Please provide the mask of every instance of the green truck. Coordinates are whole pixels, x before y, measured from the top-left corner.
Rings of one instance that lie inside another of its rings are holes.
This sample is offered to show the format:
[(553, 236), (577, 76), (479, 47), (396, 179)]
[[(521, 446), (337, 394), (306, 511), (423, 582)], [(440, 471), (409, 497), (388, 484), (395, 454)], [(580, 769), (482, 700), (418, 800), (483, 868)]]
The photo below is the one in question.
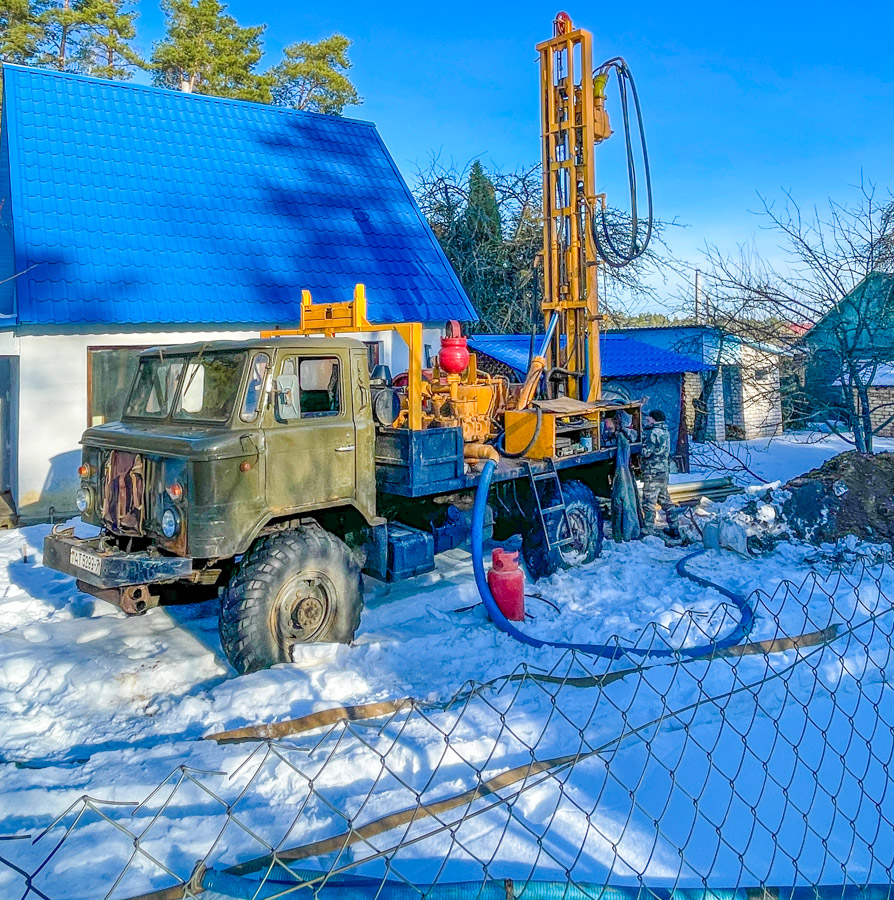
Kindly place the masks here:
[[(83, 454), (77, 502), (84, 521), (101, 528), (97, 537), (77, 538), (71, 528), (56, 527), (45, 540), (44, 564), (76, 577), (79, 588), (137, 615), (162, 602), (219, 598), (221, 642), (229, 661), (241, 673), (291, 660), (295, 644), (320, 641), (351, 642), (362, 613), (362, 573), (391, 581), (433, 569), (435, 554), (466, 541), (478, 471), (464, 459), (462, 428), (391, 428), (400, 395), (384, 372), (371, 381), (366, 346), (350, 338), (282, 337), (240, 342), (220, 342), (144, 350), (120, 421), (89, 428), (82, 437)], [(615, 450), (596, 435), (580, 441), (574, 454), (555, 460), (501, 460), (490, 497), (495, 538), (522, 532), (525, 562), (535, 577), (595, 558), (601, 549), (602, 523), (597, 495), (608, 493)]]

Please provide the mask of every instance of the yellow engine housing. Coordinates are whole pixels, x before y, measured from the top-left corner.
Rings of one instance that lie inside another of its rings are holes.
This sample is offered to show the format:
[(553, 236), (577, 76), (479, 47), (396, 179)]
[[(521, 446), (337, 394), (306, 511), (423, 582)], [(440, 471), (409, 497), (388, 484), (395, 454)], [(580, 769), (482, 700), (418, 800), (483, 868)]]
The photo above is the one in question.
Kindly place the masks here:
[(481, 443), (496, 436), (498, 432), (495, 416), (505, 408), (507, 384), (504, 378), (478, 373), (475, 354), (471, 354), (469, 367), (460, 375), (446, 374), (437, 367), (433, 369), (431, 382), (423, 385), (423, 427), (461, 427), (465, 443)]

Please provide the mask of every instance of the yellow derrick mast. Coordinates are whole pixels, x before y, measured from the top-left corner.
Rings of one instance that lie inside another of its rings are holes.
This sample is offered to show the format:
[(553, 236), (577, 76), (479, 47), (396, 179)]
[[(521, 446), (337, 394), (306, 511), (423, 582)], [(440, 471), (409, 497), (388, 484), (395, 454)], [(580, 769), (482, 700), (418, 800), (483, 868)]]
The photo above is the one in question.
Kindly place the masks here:
[(595, 145), (612, 135), (605, 104), (606, 72), (594, 78), (591, 32), (574, 28), (569, 15), (560, 12), (554, 23), (554, 37), (537, 45), (540, 56), (544, 232), (543, 236), (544, 324), (548, 330), (553, 314), (559, 316), (544, 357), (544, 369), (561, 375), (567, 397), (595, 401), (601, 395), (599, 347), (598, 256), (591, 232), (589, 207), (595, 202)]

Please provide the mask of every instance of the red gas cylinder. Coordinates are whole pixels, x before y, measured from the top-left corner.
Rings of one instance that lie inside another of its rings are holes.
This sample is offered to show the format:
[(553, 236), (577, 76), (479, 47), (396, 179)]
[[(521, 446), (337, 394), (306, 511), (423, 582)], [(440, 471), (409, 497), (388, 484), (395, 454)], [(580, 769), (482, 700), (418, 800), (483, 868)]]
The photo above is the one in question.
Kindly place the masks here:
[(470, 361), (470, 356), (467, 345), (467, 339), (462, 335), (460, 326), (457, 321), (449, 321), (447, 325), (447, 335), (441, 338), (441, 347), (438, 356), (438, 365), (445, 373), (458, 375), (465, 371)]
[(487, 574), (487, 581), (496, 603), (508, 620), (515, 621), (524, 621), (525, 616), (524, 601), (524, 575), (518, 564), (518, 552), (509, 552), (497, 547), (492, 554), (492, 567)]

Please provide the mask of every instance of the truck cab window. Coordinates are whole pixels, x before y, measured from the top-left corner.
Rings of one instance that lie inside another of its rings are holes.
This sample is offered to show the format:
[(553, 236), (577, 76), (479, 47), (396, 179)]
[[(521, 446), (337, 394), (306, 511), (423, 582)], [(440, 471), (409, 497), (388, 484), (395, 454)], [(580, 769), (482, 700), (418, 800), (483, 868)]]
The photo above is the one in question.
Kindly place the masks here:
[(247, 386), (240, 417), (244, 421), (249, 422), (254, 421), (257, 417), (263, 397), (265, 380), (269, 369), (270, 357), (265, 353), (258, 353), (252, 358)]
[(183, 357), (166, 358), (159, 355), (142, 357), (139, 364), (138, 374), (123, 414), (133, 417), (166, 418), (170, 410), (171, 404), (178, 385), (184, 362)]
[(179, 401), (175, 406), (173, 416), (174, 420), (223, 422), (229, 419), (237, 400), (246, 353), (238, 351), (217, 351), (209, 353), (199, 353), (187, 360)]
[(285, 391), (279, 400), (279, 413), (277, 417), (281, 422), (297, 418), (317, 418), (338, 415), (341, 411), (340, 372), (338, 359), (333, 357), (291, 357), (283, 360), (277, 382), (277, 391)]
[(339, 384), (339, 371), (338, 360), (334, 358), (306, 358), (300, 360), (298, 373), (299, 379), (301, 418), (307, 418), (337, 415), (340, 411)]

